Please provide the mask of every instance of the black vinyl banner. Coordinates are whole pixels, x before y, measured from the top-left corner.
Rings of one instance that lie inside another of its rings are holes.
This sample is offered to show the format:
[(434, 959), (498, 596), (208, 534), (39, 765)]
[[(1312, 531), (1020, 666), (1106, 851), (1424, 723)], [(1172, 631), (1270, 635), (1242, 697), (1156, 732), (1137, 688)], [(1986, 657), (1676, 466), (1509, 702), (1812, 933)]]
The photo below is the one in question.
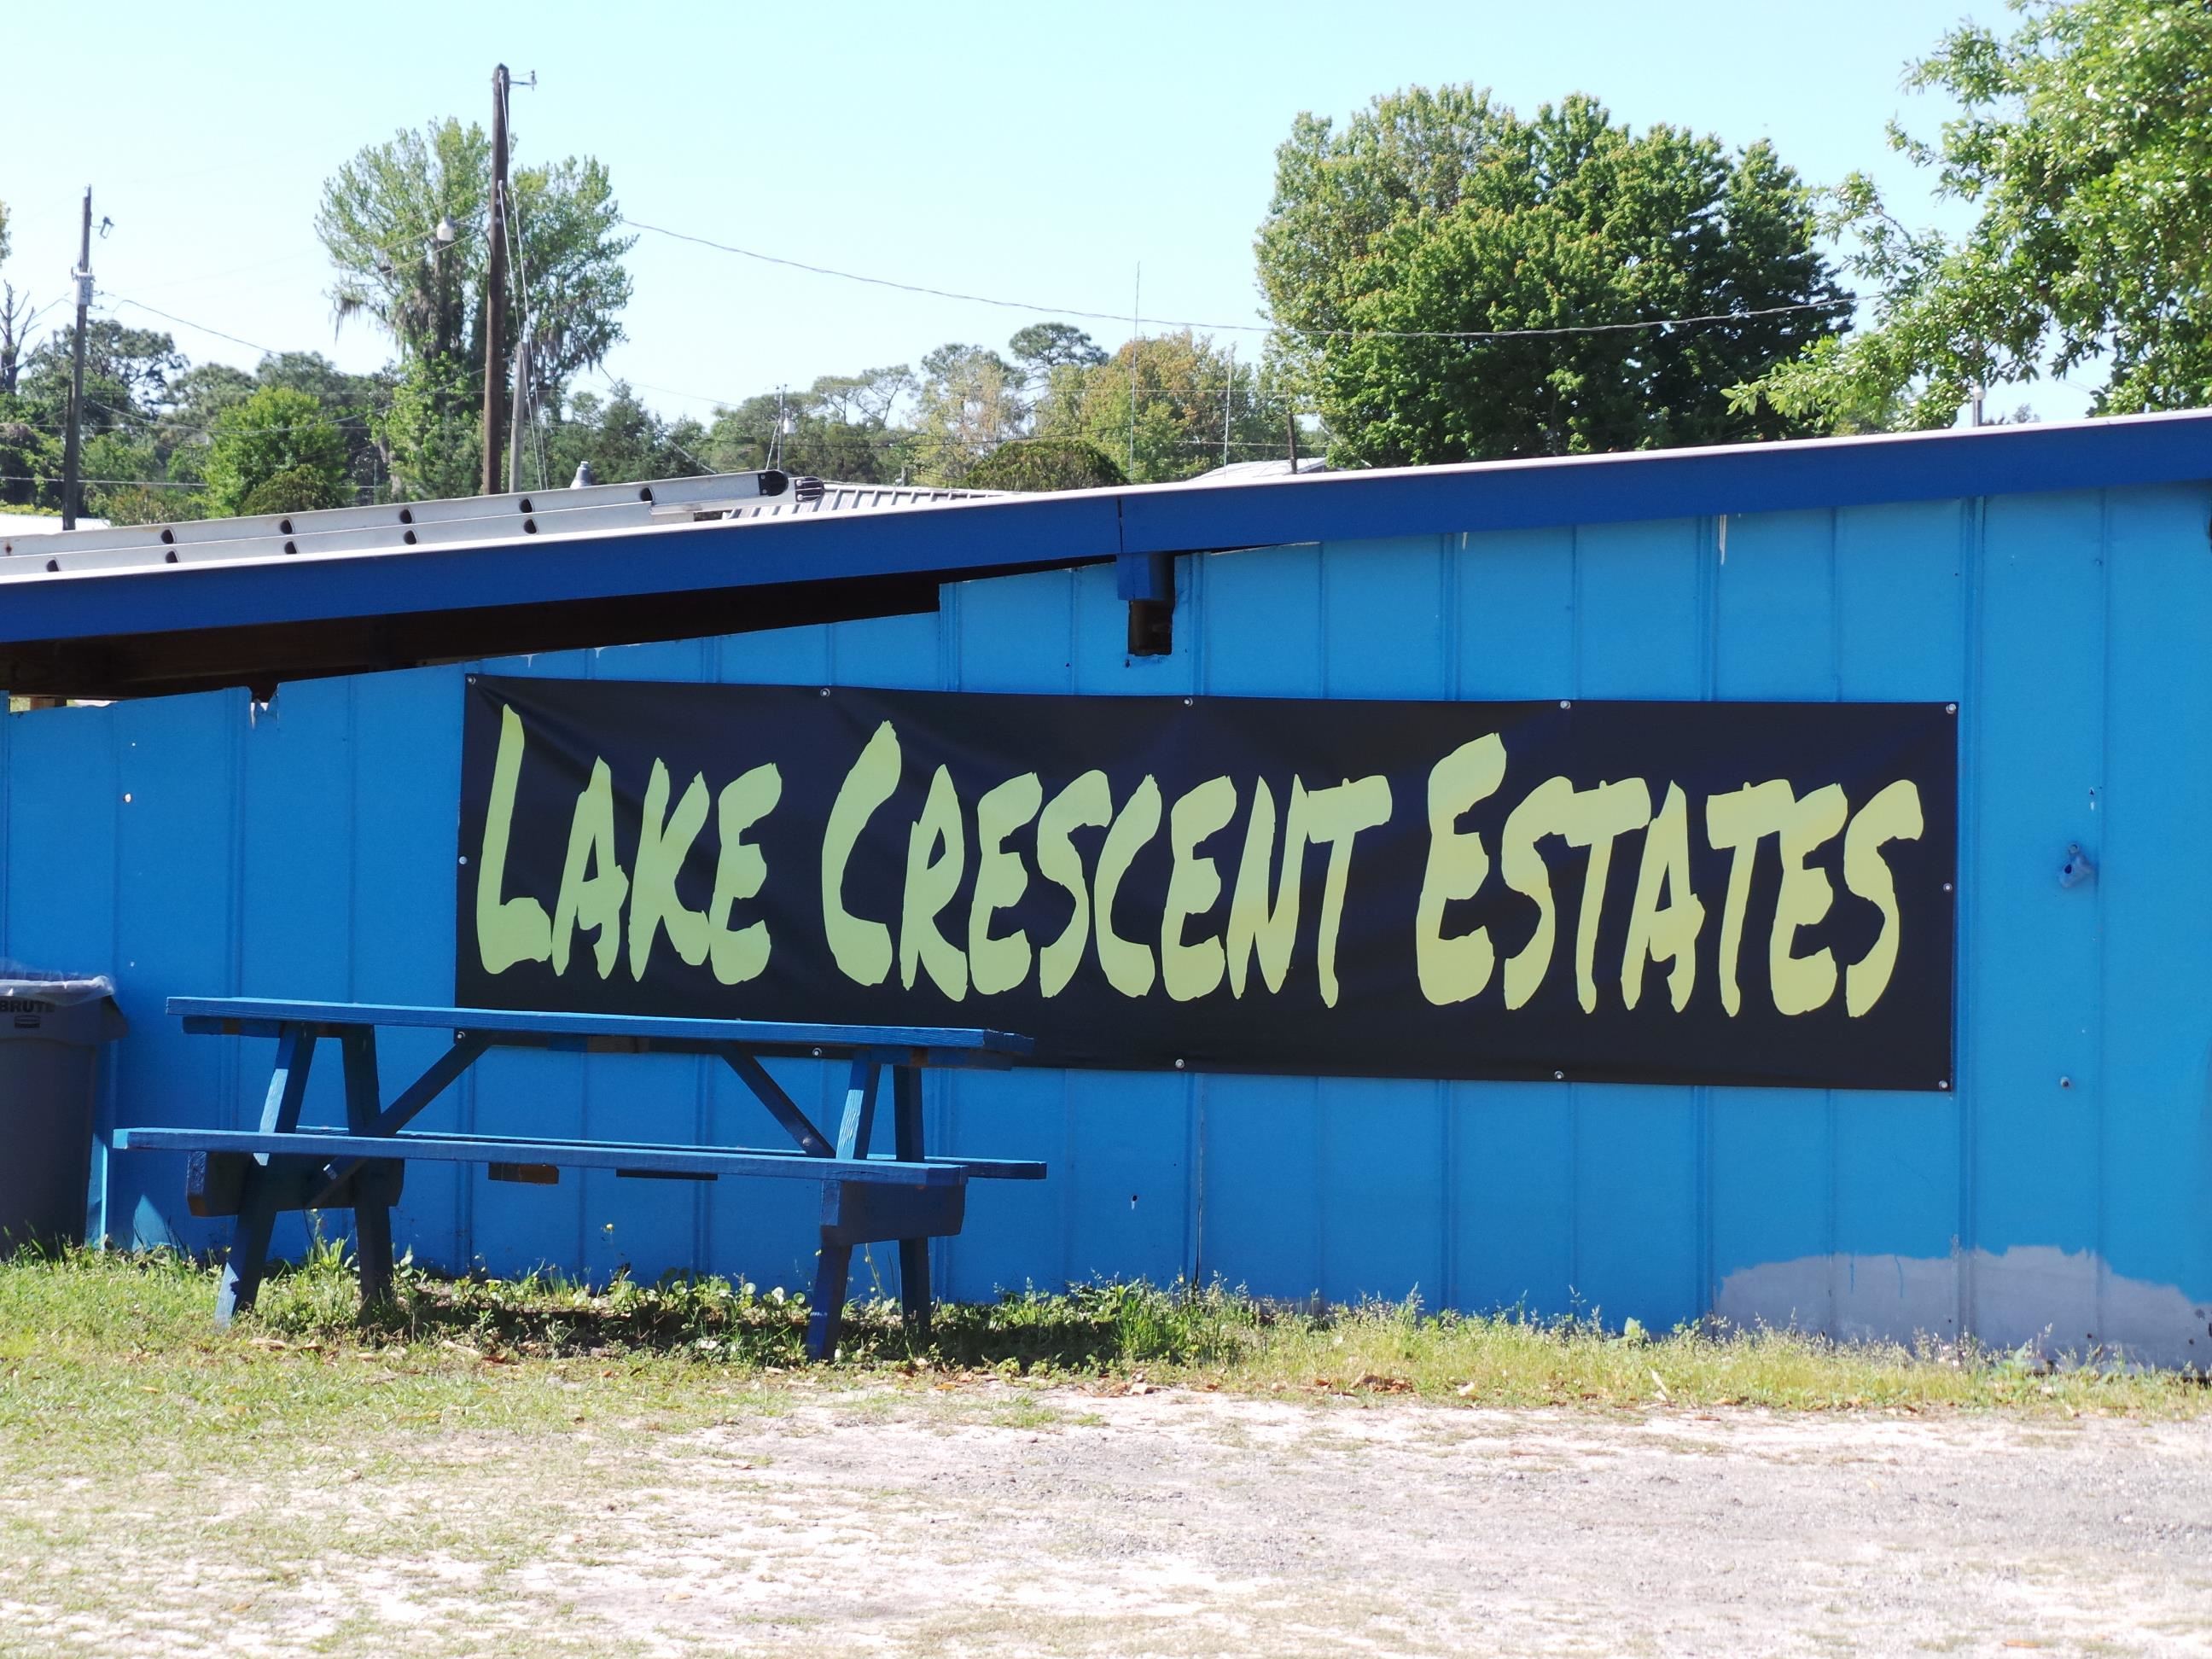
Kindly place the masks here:
[(455, 999), (463, 1006), (890, 1025), (985, 1026), (1030, 1035), (1043, 1063), (1132, 1068), (1939, 1090), (1951, 1079), (1957, 714), (1945, 704), (1558, 702), (1507, 703), (958, 694), (473, 677), (466, 694)]

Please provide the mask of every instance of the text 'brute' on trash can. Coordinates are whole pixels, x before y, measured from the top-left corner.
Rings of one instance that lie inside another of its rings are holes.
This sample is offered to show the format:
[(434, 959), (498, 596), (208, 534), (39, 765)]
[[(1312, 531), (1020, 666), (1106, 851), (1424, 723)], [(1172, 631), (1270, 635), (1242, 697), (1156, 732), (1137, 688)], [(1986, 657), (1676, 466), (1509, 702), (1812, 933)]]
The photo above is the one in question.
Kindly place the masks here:
[(100, 1045), (125, 1035), (127, 1024), (113, 1000), (114, 985), (108, 978), (43, 975), (0, 966), (0, 1133), (9, 1150), (0, 1159), (0, 1256), (29, 1244), (48, 1248), (83, 1240)]

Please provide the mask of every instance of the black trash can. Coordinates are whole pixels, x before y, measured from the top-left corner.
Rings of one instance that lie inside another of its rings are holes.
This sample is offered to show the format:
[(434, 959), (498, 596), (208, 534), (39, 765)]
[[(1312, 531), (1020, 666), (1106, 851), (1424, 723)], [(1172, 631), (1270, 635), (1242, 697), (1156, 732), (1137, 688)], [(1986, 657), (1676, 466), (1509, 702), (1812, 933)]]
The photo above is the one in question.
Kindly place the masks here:
[(48, 1248), (83, 1240), (94, 1120), (100, 1047), (128, 1031), (108, 978), (30, 975), (0, 966), (0, 1139), (8, 1150), (0, 1158), (0, 1256), (29, 1244)]

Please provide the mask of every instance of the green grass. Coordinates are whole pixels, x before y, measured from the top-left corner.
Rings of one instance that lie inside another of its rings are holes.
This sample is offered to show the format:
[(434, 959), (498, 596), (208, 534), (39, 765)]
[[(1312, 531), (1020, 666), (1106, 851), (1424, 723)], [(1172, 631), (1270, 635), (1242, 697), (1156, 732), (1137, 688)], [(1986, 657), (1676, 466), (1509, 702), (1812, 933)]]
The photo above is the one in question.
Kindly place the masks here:
[(149, 1434), (181, 1443), (315, 1430), (317, 1440), (342, 1441), (349, 1423), (491, 1428), (568, 1425), (595, 1416), (696, 1424), (735, 1409), (774, 1409), (774, 1395), (795, 1383), (893, 1385), (1000, 1377), (1377, 1401), (1396, 1395), (1488, 1407), (1761, 1407), (1792, 1410), (2003, 1410), (2037, 1414), (2197, 1415), (2212, 1410), (2212, 1391), (2193, 1378), (1950, 1346), (1843, 1344), (1781, 1331), (1612, 1332), (1595, 1322), (1425, 1314), (1408, 1304), (1313, 1309), (1270, 1303), (1225, 1288), (1099, 1283), (940, 1309), (927, 1342), (916, 1342), (890, 1300), (863, 1297), (850, 1305), (838, 1360), (814, 1367), (803, 1358), (804, 1299), (708, 1278), (593, 1290), (552, 1277), (448, 1280), (403, 1267), (397, 1304), (361, 1315), (351, 1267), (327, 1246), (265, 1285), (258, 1313), (228, 1332), (212, 1328), (213, 1270), (177, 1255), (80, 1252), (0, 1262), (0, 1443), (29, 1431), (82, 1443)]
[[(804, 1303), (720, 1280), (617, 1285), (597, 1292), (551, 1278), (449, 1281), (407, 1269), (397, 1304), (360, 1316), (350, 1265), (328, 1247), (265, 1286), (259, 1312), (228, 1332), (212, 1327), (213, 1271), (175, 1255), (76, 1252), (0, 1263), (0, 1651), (349, 1651), (562, 1656), (729, 1650), (739, 1620), (771, 1615), (742, 1599), (703, 1625), (659, 1596), (657, 1574), (690, 1572), (699, 1506), (744, 1522), (796, 1513), (801, 1535), (760, 1579), (781, 1583), (806, 1555), (805, 1528), (922, 1527), (931, 1551), (977, 1547), (956, 1525), (944, 1543), (926, 1494), (861, 1482), (823, 1510), (780, 1473), (811, 1435), (878, 1424), (1015, 1433), (1066, 1453), (1148, 1404), (1097, 1398), (1176, 1388), (1298, 1401), (1299, 1446), (1364, 1444), (1357, 1431), (1406, 1403), (1552, 1407), (1611, 1415), (1742, 1403), (1803, 1411), (1993, 1412), (2030, 1418), (2039, 1440), (2070, 1434), (2064, 1415), (2189, 1416), (2212, 1408), (2212, 1391), (2176, 1376), (2035, 1365), (2027, 1357), (1838, 1346), (1778, 1333), (1625, 1334), (1588, 1322), (1425, 1316), (1410, 1306), (1313, 1309), (1273, 1304), (1224, 1289), (1101, 1284), (943, 1310), (930, 1342), (915, 1344), (889, 1302), (859, 1303), (836, 1363), (803, 1361)], [(1108, 1642), (1075, 1614), (1041, 1626), (1035, 1607), (945, 1605), (916, 1638), (1018, 1650), (1090, 1650)], [(840, 1629), (813, 1632), (820, 1585), (797, 1572), (793, 1607), (772, 1609), (778, 1652), (849, 1651)], [(1249, 1444), (1235, 1413), (1181, 1409), (1137, 1425), (1145, 1437), (1175, 1421)], [(1487, 1440), (1496, 1425), (1443, 1413), (1421, 1425)], [(729, 1559), (743, 1578), (750, 1545)]]

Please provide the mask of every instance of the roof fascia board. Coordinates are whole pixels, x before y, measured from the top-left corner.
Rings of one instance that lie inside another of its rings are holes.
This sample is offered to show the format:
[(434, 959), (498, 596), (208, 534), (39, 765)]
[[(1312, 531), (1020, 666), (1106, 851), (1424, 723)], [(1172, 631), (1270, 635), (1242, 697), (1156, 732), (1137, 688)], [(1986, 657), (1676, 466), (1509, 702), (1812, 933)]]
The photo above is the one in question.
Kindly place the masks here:
[(1335, 473), (1231, 486), (1183, 486), (1130, 491), (1124, 499), (1125, 550), (1133, 553), (1506, 529), (1952, 499), (2212, 479), (2212, 412), (2108, 418), (2086, 422), (1626, 453), (1457, 466)]
[(954, 502), (874, 512), (508, 538), (455, 547), (57, 574), (7, 582), (0, 614), (0, 642), (43, 641), (272, 623), (932, 574), (958, 580), (1015, 567), (1071, 567), (1117, 557), (1352, 539), (2201, 481), (2212, 477), (2212, 411), (2054, 424), (1320, 475), (1241, 484), (1162, 485)]

